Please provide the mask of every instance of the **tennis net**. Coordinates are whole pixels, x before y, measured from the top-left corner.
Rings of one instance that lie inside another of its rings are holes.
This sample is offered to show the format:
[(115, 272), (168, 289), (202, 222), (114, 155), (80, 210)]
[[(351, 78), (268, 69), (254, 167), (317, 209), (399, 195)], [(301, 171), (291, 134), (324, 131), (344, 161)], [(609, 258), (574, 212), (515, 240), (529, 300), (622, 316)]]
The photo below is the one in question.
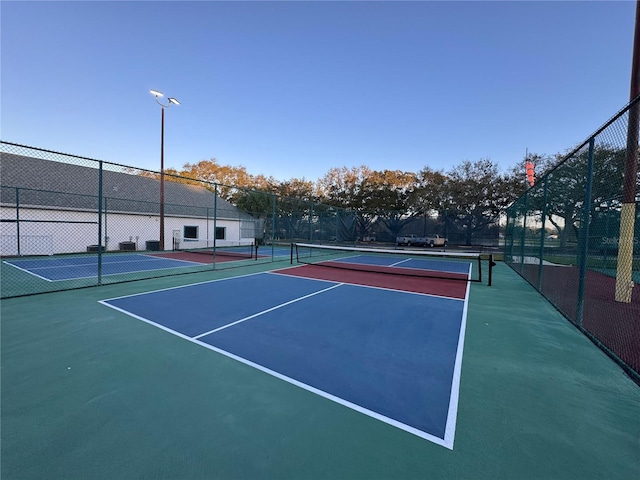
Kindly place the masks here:
[(488, 272), (487, 283), (490, 287), (492, 280), (492, 270), (495, 265), (493, 255), (478, 253), (448, 252), (437, 252), (422, 250), (411, 250), (368, 248), (294, 243), (291, 246), (291, 264), (295, 263), (368, 272), (408, 276), (424, 277), (483, 283), (483, 271)]
[(221, 245), (210, 241), (203, 240), (201, 241), (190, 242), (189, 247), (176, 249), (174, 251), (190, 254), (199, 254), (209, 256), (212, 260), (216, 257), (224, 257), (242, 259), (251, 259), (256, 258), (256, 249), (254, 243), (241, 243), (233, 244), (235, 243)]

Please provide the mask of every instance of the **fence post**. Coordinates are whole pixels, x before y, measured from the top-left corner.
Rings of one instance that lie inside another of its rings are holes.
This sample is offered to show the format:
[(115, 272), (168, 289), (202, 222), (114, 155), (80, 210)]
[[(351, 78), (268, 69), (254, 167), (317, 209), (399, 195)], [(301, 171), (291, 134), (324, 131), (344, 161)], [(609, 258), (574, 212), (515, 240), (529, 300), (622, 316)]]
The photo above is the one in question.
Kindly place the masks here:
[(214, 271), (216, 268), (216, 250), (217, 228), (217, 201), (218, 193), (217, 195), (218, 188), (218, 184), (214, 182), (214, 205), (213, 228), (213, 267), (212, 267)]
[(104, 197), (104, 209), (103, 213), (104, 219), (104, 233), (105, 243), (104, 247), (106, 252), (108, 245), (108, 237), (107, 218), (108, 208), (107, 201), (108, 197)]
[(275, 257), (275, 253), (276, 225), (276, 206), (277, 198), (276, 194), (272, 194), (272, 231), (271, 235), (272, 255), (272, 262)]
[(21, 253), (20, 230), (20, 225), (19, 202), (19, 187), (16, 187), (16, 229), (17, 239), (16, 237), (17, 243), (17, 255), (21, 257)]
[(523, 222), (523, 226), (521, 238), (520, 259), (520, 272), (522, 273), (524, 266), (525, 257), (526, 232), (528, 204), (528, 191), (524, 195), (524, 203)]
[(98, 194), (98, 260), (98, 285), (102, 284), (102, 218), (102, 205), (103, 197), (102, 199), (103, 191), (102, 193), (103, 185), (103, 161), (99, 161), (99, 171)]
[(313, 203), (311, 200), (309, 203), (309, 242), (313, 244), (313, 218), (314, 214), (313, 207)]
[(580, 230), (581, 236), (581, 241), (579, 245), (580, 250), (579, 255), (579, 276), (578, 299), (576, 319), (578, 325), (582, 327), (583, 316), (585, 287), (586, 283), (587, 259), (591, 201), (592, 188), (593, 166), (595, 138), (591, 137), (589, 141), (589, 146), (587, 166), (585, 194), (583, 208), (583, 216), (582, 220), (583, 226)]
[(547, 193), (547, 192), (549, 175), (544, 178), (543, 191), (542, 221), (541, 232), (540, 248), (539, 255), (539, 266), (537, 288), (538, 291), (542, 291), (543, 262), (544, 254), (544, 250), (546, 230), (545, 231), (546, 223)]

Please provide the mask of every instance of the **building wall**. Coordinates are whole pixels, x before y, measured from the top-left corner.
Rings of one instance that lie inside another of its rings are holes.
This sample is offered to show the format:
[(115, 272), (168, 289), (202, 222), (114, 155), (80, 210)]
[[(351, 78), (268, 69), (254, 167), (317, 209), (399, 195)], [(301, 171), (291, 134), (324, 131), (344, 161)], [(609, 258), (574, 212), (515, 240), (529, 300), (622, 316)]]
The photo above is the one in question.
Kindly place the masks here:
[[(82, 211), (36, 208), (30, 208), (22, 206), (19, 211), (20, 255), (43, 255), (86, 252), (88, 247), (98, 245), (98, 230), (97, 215), (95, 211)], [(147, 241), (159, 241), (160, 220), (158, 215), (107, 212), (103, 215), (102, 228), (103, 243), (108, 251), (119, 250), (122, 242), (134, 242), (136, 250), (145, 250)], [(190, 248), (205, 247), (212, 244), (215, 237), (213, 219), (165, 215), (165, 249), (169, 250), (173, 248), (174, 231), (180, 243), (178, 248)], [(16, 218), (16, 207), (0, 207), (0, 216), (4, 221), (0, 225), (0, 256), (18, 255), (18, 222), (6, 220)], [(253, 237), (241, 237), (240, 220), (217, 219), (215, 227), (225, 227), (225, 239), (216, 241), (218, 246), (252, 243)], [(198, 240), (184, 240), (183, 235), (185, 225), (198, 227)], [(250, 232), (243, 231), (244, 236)]]

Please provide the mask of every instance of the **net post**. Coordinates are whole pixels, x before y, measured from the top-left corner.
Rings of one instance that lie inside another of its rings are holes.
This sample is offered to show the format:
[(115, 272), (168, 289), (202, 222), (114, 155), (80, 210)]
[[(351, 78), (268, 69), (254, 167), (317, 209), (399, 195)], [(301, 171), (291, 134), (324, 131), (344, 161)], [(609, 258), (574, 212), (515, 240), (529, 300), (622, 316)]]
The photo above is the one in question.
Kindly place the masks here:
[(293, 265), (293, 256), (294, 248), (294, 244), (293, 241), (290, 245), (290, 264)]
[(490, 254), (489, 257), (489, 263), (488, 282), (488, 286), (492, 286), (492, 274), (493, 268), (496, 264), (494, 260), (494, 258), (493, 254)]

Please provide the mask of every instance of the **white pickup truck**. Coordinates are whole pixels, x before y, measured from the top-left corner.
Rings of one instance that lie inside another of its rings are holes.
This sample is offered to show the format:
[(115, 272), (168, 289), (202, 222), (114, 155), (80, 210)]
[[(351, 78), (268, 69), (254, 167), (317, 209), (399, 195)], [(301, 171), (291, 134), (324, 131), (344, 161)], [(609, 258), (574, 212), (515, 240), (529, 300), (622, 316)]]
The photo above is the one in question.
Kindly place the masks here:
[(419, 237), (413, 234), (404, 236), (400, 236), (396, 238), (396, 245), (400, 246), (403, 245), (410, 246), (414, 245), (419, 246), (430, 246), (428, 247), (447, 246), (447, 239), (438, 235), (431, 235), (424, 237)]

